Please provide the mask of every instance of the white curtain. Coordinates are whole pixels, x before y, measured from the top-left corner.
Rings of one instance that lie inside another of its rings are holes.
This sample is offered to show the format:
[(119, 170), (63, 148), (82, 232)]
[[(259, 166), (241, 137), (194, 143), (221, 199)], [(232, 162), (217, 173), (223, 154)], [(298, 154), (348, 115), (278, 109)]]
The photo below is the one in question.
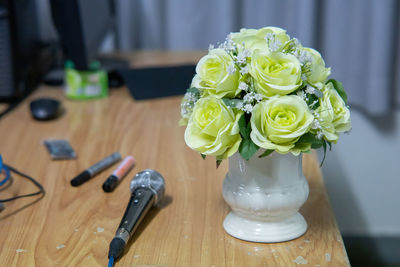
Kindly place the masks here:
[(207, 49), (209, 44), (223, 41), (226, 35), (243, 27), (250, 28), (257, 28), (265, 26), (277, 26), (287, 29), (290, 36), (295, 36), (306, 46), (314, 47), (321, 52), (328, 66), (332, 67), (333, 77), (343, 82), (349, 95), (350, 103), (373, 116), (384, 116), (395, 108), (400, 102), (400, 65), (399, 46), (400, 18), (400, 1), (391, 0), (226, 0), (117, 0), (117, 22), (119, 33), (120, 50), (154, 49), (179, 50), (192, 50)]

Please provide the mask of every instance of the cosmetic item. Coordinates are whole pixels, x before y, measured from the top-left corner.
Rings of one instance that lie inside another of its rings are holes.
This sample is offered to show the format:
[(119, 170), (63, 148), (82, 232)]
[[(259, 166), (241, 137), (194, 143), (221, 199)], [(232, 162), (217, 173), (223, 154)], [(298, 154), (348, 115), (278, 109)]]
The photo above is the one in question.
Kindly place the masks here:
[(127, 156), (114, 172), (110, 175), (103, 185), (102, 187), (105, 193), (106, 192), (112, 192), (131, 169), (134, 167), (135, 163), (135, 159), (131, 156)]
[(82, 184), (90, 179), (102, 171), (106, 169), (112, 165), (120, 160), (121, 160), (121, 156), (119, 152), (116, 152), (112, 154), (103, 159), (81, 173), (73, 179), (71, 181), (71, 185), (74, 186), (78, 186)]
[(46, 140), (43, 142), (51, 156), (52, 161), (53, 160), (63, 160), (76, 159), (76, 153), (67, 140)]

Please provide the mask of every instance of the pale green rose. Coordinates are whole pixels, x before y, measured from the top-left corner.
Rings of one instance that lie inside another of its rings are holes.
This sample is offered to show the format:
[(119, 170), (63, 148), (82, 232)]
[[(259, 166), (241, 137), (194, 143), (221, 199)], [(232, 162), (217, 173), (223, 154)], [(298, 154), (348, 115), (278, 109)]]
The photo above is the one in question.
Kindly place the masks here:
[(182, 116), (178, 123), (179, 126), (187, 126), (188, 122), (188, 118), (183, 116)]
[(258, 49), (264, 50), (268, 49), (267, 42), (264, 38), (266, 36), (257, 35), (258, 31), (259, 30), (251, 29), (241, 29), (240, 32), (231, 33), (232, 42), (233, 40), (238, 46), (239, 51), (243, 51), (243, 43), (244, 45), (244, 49), (248, 49), (251, 51)]
[(254, 107), (250, 121), (252, 130), (250, 136), (253, 142), (260, 147), (277, 151), (279, 153), (286, 153), (290, 152), (296, 155), (303, 151), (307, 151), (310, 149), (310, 145), (297, 148), (295, 144), (301, 136), (309, 131), (314, 118), (307, 105), (302, 99), (296, 95), (290, 95), (288, 96), (277, 96), (261, 102)]
[(185, 134), (185, 141), (188, 146), (204, 155), (212, 155), (217, 157), (217, 159), (226, 159), (235, 153), (238, 149), (241, 141), (241, 137), (239, 131), (238, 121), (243, 112), (239, 111), (235, 112), (227, 107), (222, 100), (212, 96), (208, 96), (200, 99), (196, 103), (186, 129)]
[(257, 30), (255, 29), (246, 29), (244, 28), (240, 30), (240, 32), (231, 33), (230, 35), (233, 41), (241, 48), (244, 43), (245, 49), (253, 50), (258, 49), (265, 49), (267, 48), (267, 44), (264, 38), (257, 36)]
[(249, 69), (249, 72), (254, 79), (255, 83), (255, 90), (259, 93), (267, 97), (275, 95), (286, 95), (294, 91), (302, 84), (301, 75), (301, 68), (299, 60), (294, 56), (290, 54), (286, 54), (279, 52), (273, 52), (256, 50), (253, 54)]
[(331, 69), (325, 67), (325, 63), (322, 57), (319, 52), (311, 48), (305, 48), (301, 48), (308, 52), (312, 59), (310, 66), (310, 72), (307, 72), (306, 75), (308, 83), (320, 89), (323, 87), (326, 80), (331, 73)]
[(326, 139), (331, 142), (336, 142), (338, 139), (338, 133), (347, 131), (351, 129), (351, 123), (350, 112), (346, 105), (344, 101), (333, 87), (332, 83), (328, 83), (323, 90), (323, 97), (319, 100), (320, 104), (316, 111), (320, 115), (320, 119), (319, 119), (321, 127)]
[(201, 92), (200, 92), (195, 88), (190, 87), (192, 88), (188, 89), (181, 101), (181, 118), (179, 122), (179, 126), (186, 126), (191, 115), (195, 104), (200, 97)]
[(204, 95), (213, 95), (218, 98), (228, 97), (233, 98), (240, 93), (240, 89), (238, 88), (239, 76), (239, 72), (237, 69), (232, 75), (228, 71), (229, 66), (233, 67), (234, 63), (231, 57), (222, 49), (214, 49), (209, 52), (210, 53), (199, 60), (196, 69), (196, 74), (192, 81), (192, 86), (202, 90)]
[(189, 107), (184, 106), (187, 101), (188, 100), (184, 97), (181, 102), (181, 118), (178, 123), (179, 126), (186, 126), (188, 123), (188, 121), (192, 113), (192, 109)]
[[(282, 29), (278, 27), (265, 27), (260, 29), (257, 32), (257, 36), (264, 38), (264, 40), (268, 33), (269, 34), (274, 34), (276, 44), (275, 44), (277, 49), (274, 50), (281, 50), (284, 46), (290, 39), (289, 35), (286, 34), (286, 30)], [(272, 45), (271, 43), (268, 45)]]
[(232, 33), (231, 36), (232, 40), (242, 49), (241, 45), (244, 43), (246, 49), (253, 51), (257, 49), (264, 50), (268, 49), (268, 44), (265, 38), (268, 33), (275, 34), (276, 40), (278, 39), (279, 49), (283, 48), (285, 43), (291, 39), (286, 33), (286, 31), (280, 28), (276, 27), (265, 27), (258, 30), (254, 29), (241, 29), (240, 32)]

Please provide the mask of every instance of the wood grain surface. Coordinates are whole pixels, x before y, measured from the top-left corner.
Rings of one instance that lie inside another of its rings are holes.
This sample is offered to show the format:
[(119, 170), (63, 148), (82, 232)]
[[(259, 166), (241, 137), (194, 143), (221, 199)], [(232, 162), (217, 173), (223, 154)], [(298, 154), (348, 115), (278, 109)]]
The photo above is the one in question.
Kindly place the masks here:
[(0, 103), (0, 113), (4, 112), (9, 106), (9, 104), (5, 103)]
[[(202, 159), (199, 154), (189, 149), (183, 140), (184, 128), (178, 127), (180, 96), (148, 101), (134, 101), (125, 88), (112, 90), (109, 98), (83, 102), (66, 100), (60, 88), (42, 87), (15, 110), (0, 120), (0, 151), (6, 163), (34, 177), (43, 184), (47, 193), (43, 199), (31, 198), (7, 203), (4, 211), (0, 213), (0, 266), (107, 266), (107, 256), (109, 244), (121, 219), (130, 196), (129, 183), (134, 174), (146, 168), (151, 168), (160, 172), (166, 180), (166, 195), (160, 209), (152, 209), (139, 227), (122, 258), (114, 266), (345, 266), (349, 265), (344, 245), (328, 200), (322, 177), (315, 154), (305, 156), (303, 163), (304, 173), (310, 184), (310, 196), (301, 211), (310, 226), (304, 236), (292, 241), (275, 244), (252, 243), (235, 239), (224, 232), (222, 222), (229, 210), (222, 197), (221, 190), (228, 163), (224, 162), (217, 170), (213, 158)], [(133, 155), (137, 161), (136, 166), (112, 193), (104, 193), (101, 186), (115, 166), (105, 171), (79, 187), (70, 187), (70, 180), (81, 171), (108, 155), (118, 150), (122, 156)], [(60, 99), (65, 109), (65, 114), (56, 121), (40, 122), (32, 120), (28, 108), (29, 101), (40, 96), (48, 96)], [(79, 157), (75, 160), (52, 161), (43, 144), (45, 139), (68, 139)], [(7, 189), (0, 188), (0, 199), (36, 190), (30, 183), (15, 174), (13, 182)], [(198, 53), (191, 58), (198, 59)]]

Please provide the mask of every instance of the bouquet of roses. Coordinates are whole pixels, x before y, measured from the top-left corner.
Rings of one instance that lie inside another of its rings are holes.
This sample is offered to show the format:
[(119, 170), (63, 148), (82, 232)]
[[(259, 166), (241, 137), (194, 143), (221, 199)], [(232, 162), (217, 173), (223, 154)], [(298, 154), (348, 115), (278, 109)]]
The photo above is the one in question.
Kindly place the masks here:
[(259, 29), (242, 29), (238, 32), (229, 34), (224, 42), (216, 48), (210, 44), (209, 53), (198, 62), (192, 83), (182, 100), (180, 125), (186, 126), (185, 141), (189, 147), (201, 153), (203, 158), (207, 155), (215, 156), (218, 164), (238, 151), (244, 159), (249, 160), (260, 149), (264, 149), (258, 157), (264, 157), (275, 151), (283, 154), (289, 152), (297, 156), (300, 152), (309, 153), (311, 149), (323, 147), (326, 154), (327, 146), (337, 142), (339, 133), (349, 131), (351, 127), (350, 113), (345, 92), (341, 83), (333, 79), (327, 80), (332, 71), (327, 67), (319, 52), (311, 48), (303, 47), (296, 38), (290, 38), (284, 29), (273, 27), (266, 27)]

